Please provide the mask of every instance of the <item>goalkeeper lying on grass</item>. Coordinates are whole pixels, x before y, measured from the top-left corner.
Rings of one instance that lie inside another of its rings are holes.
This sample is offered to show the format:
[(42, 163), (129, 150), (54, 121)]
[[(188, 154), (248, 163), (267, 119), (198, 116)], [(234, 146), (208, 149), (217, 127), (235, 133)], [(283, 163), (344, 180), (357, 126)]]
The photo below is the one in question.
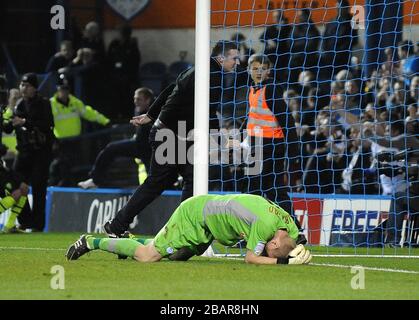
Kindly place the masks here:
[(87, 235), (83, 235), (73, 244), (69, 248), (66, 254), (67, 260), (76, 260), (87, 252), (98, 249), (120, 255), (131, 257), (140, 262), (157, 262), (163, 258), (184, 261), (195, 255), (201, 255), (215, 239), (224, 245), (231, 246), (243, 239), (247, 241), (245, 262), (255, 264), (308, 264), (311, 259), (311, 254), (302, 244), (296, 245), (296, 240), (298, 236), (298, 229), (290, 215), (284, 210), (260, 196), (245, 194), (234, 194), (230, 195), (201, 195), (190, 198), (181, 203), (167, 223), (153, 239), (123, 238), (97, 238)]

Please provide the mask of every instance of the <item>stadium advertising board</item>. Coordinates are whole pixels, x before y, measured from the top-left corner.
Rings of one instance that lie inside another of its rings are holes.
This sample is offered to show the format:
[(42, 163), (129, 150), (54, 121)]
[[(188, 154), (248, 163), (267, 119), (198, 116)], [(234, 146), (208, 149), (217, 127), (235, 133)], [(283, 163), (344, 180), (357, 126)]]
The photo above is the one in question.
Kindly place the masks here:
[(323, 203), (322, 220), (322, 229), (320, 241), (320, 245), (345, 245), (354, 244), (361, 245), (365, 243), (371, 244), (375, 242), (379, 242), (380, 232), (379, 226), (387, 219), (390, 206), (390, 200), (368, 199), (325, 199)]
[[(311, 195), (299, 195), (293, 198), (295, 212), (310, 244), (317, 245), (333, 245), (342, 246), (356, 244), (362, 245), (368, 243), (379, 242), (380, 225), (386, 220), (390, 206), (390, 200), (376, 197), (358, 199), (338, 198), (316, 198)], [(79, 189), (51, 188), (48, 194), (47, 231), (58, 232), (77, 232), (100, 233), (103, 223), (113, 218), (116, 214), (127, 202), (131, 194), (131, 190), (97, 190), (83, 191)], [(179, 203), (180, 192), (166, 192), (149, 206), (136, 218), (131, 226), (132, 232), (140, 234), (156, 234), (167, 221)]]
[(376, 238), (380, 236), (380, 226), (387, 218), (390, 205), (390, 200), (377, 198), (355, 199), (335, 199), (331, 198), (315, 199), (293, 198), (294, 210), (310, 244), (327, 245), (338, 245), (357, 244), (381, 242)]
[[(103, 224), (114, 217), (117, 213), (127, 202), (132, 192), (131, 190), (107, 191), (102, 189), (98, 192), (69, 188), (53, 188), (54, 191), (49, 191), (48, 196), (49, 207), (47, 209), (47, 231), (56, 232), (76, 232), (101, 233)], [(167, 220), (178, 204), (179, 200), (177, 196), (163, 195), (157, 199), (138, 216), (131, 225), (131, 230), (135, 233), (140, 234), (151, 235), (157, 233)]]

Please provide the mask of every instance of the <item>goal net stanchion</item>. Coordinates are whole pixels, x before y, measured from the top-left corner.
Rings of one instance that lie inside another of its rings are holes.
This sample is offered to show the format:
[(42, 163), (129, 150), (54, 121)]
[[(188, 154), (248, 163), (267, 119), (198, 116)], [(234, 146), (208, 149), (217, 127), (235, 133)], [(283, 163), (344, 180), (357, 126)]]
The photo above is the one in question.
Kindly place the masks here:
[[(274, 104), (282, 98), (288, 109), (280, 111), (276, 117), (293, 117), (294, 127), (286, 130), (296, 129), (297, 141), (285, 140), (286, 149), (294, 143), (298, 146), (298, 167), (292, 166), (286, 150), (282, 156), (274, 152), (269, 160), (285, 162), (285, 174), (276, 171), (275, 181), (284, 186), (292, 185), (288, 190), (293, 200), (293, 211), (302, 226), (310, 245), (322, 247), (321, 253), (382, 255), (387, 254), (418, 255), (413, 248), (419, 244), (417, 215), (419, 210), (418, 176), (415, 172), (415, 148), (417, 140), (419, 65), (417, 42), (419, 38), (419, 13), (414, 1), (375, 0), (297, 1), (244, 0), (240, 1), (214, 0), (198, 0), (197, 5), (196, 58), (196, 98), (195, 127), (200, 131), (195, 136), (195, 194), (202, 194), (208, 191), (258, 193), (282, 206), (277, 184), (269, 185), (265, 183), (268, 172), (263, 172), (252, 179), (260, 189), (255, 190), (244, 170), (247, 165), (245, 155), (253, 147), (243, 141), (249, 107), (248, 94), (251, 81), (246, 64), (251, 53), (267, 54), (272, 66), (271, 76), (275, 86), (281, 86), (282, 96), (272, 98)], [(229, 40), (236, 43), (241, 53), (241, 64), (234, 73), (223, 73), (222, 96), (218, 106), (210, 105), (208, 98), (208, 78), (204, 78), (203, 70), (209, 73), (209, 52), (218, 40)], [(217, 118), (223, 131), (209, 142), (208, 125), (209, 108), (217, 108)], [(225, 149), (225, 141), (232, 137), (237, 138), (243, 143), (233, 151)], [(218, 158), (205, 158), (208, 147), (211, 154), (220, 154)], [(295, 173), (300, 174), (300, 180), (292, 180)], [(211, 37), (207, 39), (210, 25)]]

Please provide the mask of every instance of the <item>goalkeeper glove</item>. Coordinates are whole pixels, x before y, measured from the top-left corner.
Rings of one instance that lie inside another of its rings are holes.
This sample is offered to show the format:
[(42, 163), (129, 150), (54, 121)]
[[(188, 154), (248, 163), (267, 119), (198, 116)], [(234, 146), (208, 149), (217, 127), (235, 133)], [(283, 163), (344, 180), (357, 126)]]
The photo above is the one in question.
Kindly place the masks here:
[(287, 258), (278, 258), (277, 260), (277, 264), (291, 264), (289, 265), (307, 264), (311, 261), (312, 257), (312, 256), (309, 250), (305, 249), (305, 247), (301, 244), (300, 244), (290, 252)]

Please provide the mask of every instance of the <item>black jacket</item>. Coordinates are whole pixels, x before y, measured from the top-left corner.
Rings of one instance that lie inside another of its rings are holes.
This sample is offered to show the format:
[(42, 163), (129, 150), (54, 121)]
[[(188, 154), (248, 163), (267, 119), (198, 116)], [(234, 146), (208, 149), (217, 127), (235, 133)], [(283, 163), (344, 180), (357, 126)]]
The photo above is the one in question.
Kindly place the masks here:
[[(172, 91), (167, 98), (166, 102), (161, 108), (158, 118), (165, 126), (174, 131), (177, 132), (178, 126), (178, 121), (186, 121), (186, 126), (187, 132), (194, 128), (194, 100), (195, 68), (193, 67), (179, 74)], [(218, 129), (219, 127), (216, 112), (221, 97), (222, 83), (222, 71), (220, 65), (213, 59), (211, 59), (210, 68), (210, 129)], [(156, 110), (152, 110), (149, 114), (153, 117)]]
[(54, 122), (49, 100), (37, 94), (34, 98), (27, 100), (21, 99), (17, 104), (14, 110), (14, 116), (26, 119), (25, 125), (13, 128), (11, 121), (5, 127), (5, 132), (9, 133), (14, 129), (16, 133), (17, 141), (17, 149), (21, 152), (30, 152), (38, 150), (48, 150), (52, 145), (54, 138), (53, 130)]

